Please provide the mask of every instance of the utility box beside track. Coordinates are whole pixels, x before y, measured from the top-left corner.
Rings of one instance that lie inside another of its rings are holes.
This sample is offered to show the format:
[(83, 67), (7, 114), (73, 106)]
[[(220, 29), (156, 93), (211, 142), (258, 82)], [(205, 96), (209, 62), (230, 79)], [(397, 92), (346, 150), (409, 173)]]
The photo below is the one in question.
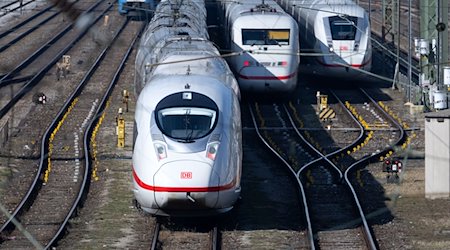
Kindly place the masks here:
[(431, 113), (425, 116), (425, 196), (432, 199), (439, 198), (446, 198), (450, 197), (450, 119), (450, 111), (448, 110)]

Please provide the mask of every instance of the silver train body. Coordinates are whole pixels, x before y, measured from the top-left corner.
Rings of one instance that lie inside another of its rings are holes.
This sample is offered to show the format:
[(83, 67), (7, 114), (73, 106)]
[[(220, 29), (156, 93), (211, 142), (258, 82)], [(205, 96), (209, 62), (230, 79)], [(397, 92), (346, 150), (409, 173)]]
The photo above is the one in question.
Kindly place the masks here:
[(300, 40), (302, 43), (302, 50), (308, 53), (317, 53), (313, 56), (316, 66), (311, 65), (306, 70), (313, 70), (319, 75), (348, 77), (365, 75), (360, 70), (370, 71), (372, 59), (371, 30), (368, 16), (365, 10), (351, 0), (298, 0), (286, 1), (278, 0), (280, 4), (284, 4), (284, 8), (288, 9), (299, 24), (300, 34)]
[(291, 91), (297, 87), (298, 68), (300, 60), (299, 53), (298, 26), (295, 20), (280, 7), (275, 1), (266, 0), (263, 5), (261, 0), (243, 0), (235, 1), (221, 0), (226, 38), (226, 48), (232, 52), (247, 52), (236, 56), (231, 56), (228, 60), (237, 78), (242, 90), (251, 91)]
[(136, 60), (135, 91), (138, 97), (136, 106), (133, 157), (133, 189), (136, 201), (143, 210), (154, 215), (171, 216), (207, 216), (226, 212), (232, 209), (240, 194), (241, 189), (242, 149), (241, 118), (239, 100), (240, 94), (238, 84), (227, 64), (213, 44), (209, 41), (206, 26), (206, 11), (203, 0), (162, 1), (157, 7), (156, 13), (142, 37)]

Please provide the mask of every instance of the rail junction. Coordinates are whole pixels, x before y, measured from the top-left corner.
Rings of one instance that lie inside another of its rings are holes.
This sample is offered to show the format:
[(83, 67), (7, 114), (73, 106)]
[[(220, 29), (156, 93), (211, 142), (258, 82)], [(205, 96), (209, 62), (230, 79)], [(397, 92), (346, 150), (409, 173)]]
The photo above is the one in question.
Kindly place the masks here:
[[(378, 38), (373, 61), (377, 65), (365, 81), (322, 79), (305, 75), (296, 91), (285, 96), (265, 95), (242, 95), (242, 116), (244, 161), (243, 166), (242, 197), (231, 213), (213, 220), (182, 220), (153, 218), (141, 212), (132, 200), (131, 173), (134, 98), (133, 91), (135, 49), (144, 23), (119, 16), (114, 3), (102, 0), (94, 1), (72, 1), (70, 8), (75, 12), (69, 15), (51, 3), (36, 5), (15, 19), (4, 19), (20, 10), (13, 9), (14, 1), (0, 8), (0, 118), (0, 249), (96, 248), (161, 249), (331, 249), (450, 248), (448, 240), (450, 221), (442, 218), (448, 215), (449, 200), (423, 200), (424, 150), (424, 115), (403, 104), (408, 101), (409, 93), (391, 89), (396, 61), (396, 45)], [(384, 171), (386, 160), (400, 160), (403, 164), (402, 171), (396, 175)], [(71, 17), (89, 14), (91, 19), (86, 27), (79, 29)], [(372, 1), (372, 20), (382, 13), (381, 1)], [(401, 72), (408, 74), (407, 54), (402, 46)], [(123, 121), (123, 144), (118, 143), (118, 119)], [(374, 22), (374, 39), (384, 24)], [(322, 108), (318, 93), (327, 97), (326, 107)], [(211, 38), (220, 43), (221, 36), (212, 30)], [(22, 10), (36, 3), (20, 1)], [(215, 11), (215, 1), (208, 1), (208, 11)], [(412, 70), (413, 80), (419, 79), (419, 71)], [(368, 9), (368, 1), (359, 1), (361, 6)], [(420, 12), (414, 7), (411, 14), (418, 16)], [(412, 61), (418, 66), (421, 60)]]

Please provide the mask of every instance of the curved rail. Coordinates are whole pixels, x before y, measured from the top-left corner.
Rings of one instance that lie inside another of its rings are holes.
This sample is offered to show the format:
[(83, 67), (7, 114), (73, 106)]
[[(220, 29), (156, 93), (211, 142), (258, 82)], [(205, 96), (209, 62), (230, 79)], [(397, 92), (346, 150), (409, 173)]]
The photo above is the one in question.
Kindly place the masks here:
[[(32, 186), (15, 210), (13, 214), (6, 223), (2, 226), (1, 231), (6, 230), (11, 230), (15, 227), (12, 223), (16, 218), (22, 214), (24, 210), (30, 206), (33, 198), (37, 195), (42, 184), (42, 180), (40, 177), (49, 162), (46, 159), (48, 152), (48, 147), (50, 135), (53, 130), (66, 112), (74, 99), (78, 96), (102, 60), (114, 41), (128, 23), (127, 19), (121, 28), (117, 33), (115, 37), (110, 43), (108, 47), (104, 49), (93, 65), (67, 101), (45, 133), (42, 140), (41, 157), (38, 172), (33, 182)], [(84, 134), (85, 156), (86, 167), (85, 170), (82, 184), (78, 195), (65, 218), (54, 237), (48, 243), (47, 247), (49, 247), (62, 237), (69, 220), (76, 212), (78, 208), (85, 200), (89, 188), (90, 172), (90, 165), (89, 156), (90, 158), (89, 138), (91, 135), (94, 127), (94, 123), (98, 121), (101, 113), (104, 112), (107, 100), (111, 94), (114, 87), (118, 80), (119, 76), (122, 71), (129, 56), (137, 40), (136, 36), (123, 58), (113, 78), (109, 84), (107, 90), (97, 111), (97, 116), (92, 120)], [(142, 33), (143, 28), (142, 26), (141, 31)]]
[[(257, 134), (261, 141), (265, 144), (267, 148), (273, 152), (283, 163), (291, 173), (294, 176), (296, 176), (296, 173), (293, 167), (274, 149), (270, 145), (264, 138), (261, 134), (258, 126), (256, 120), (252, 107), (251, 107), (249, 103), (249, 108), (252, 120)], [(301, 182), (299, 178), (295, 178), (296, 181), (298, 185), (301, 196), (300, 198), (302, 201), (304, 205), (304, 209), (306, 214), (309, 214), (309, 209), (307, 205), (306, 195), (305, 193), (305, 189), (302, 182)], [(310, 243), (311, 249), (315, 249), (314, 244), (314, 237), (312, 228), (312, 224), (310, 220), (310, 216), (306, 216), (308, 232), (307, 231), (308, 237), (308, 239)]]
[[(98, 108), (94, 115), (95, 118), (91, 120), (84, 134), (84, 156), (87, 167), (86, 168), (90, 174), (91, 170), (91, 162), (90, 143), (90, 139), (92, 136), (93, 131), (100, 118), (105, 111), (106, 106), (109, 98), (116, 84), (135, 45), (140, 35), (144, 29), (144, 24), (139, 33), (132, 42), (128, 48), (126, 53), (122, 59), (119, 66), (114, 75), (105, 94), (102, 99)], [(67, 215), (60, 228), (54, 238), (49, 242), (48, 247), (52, 246), (56, 242), (62, 237), (70, 219), (76, 214), (77, 210), (84, 202), (87, 196), (89, 189), (90, 175), (84, 177), (89, 180), (83, 183), (81, 188), (82, 192), (80, 192), (73, 205), (70, 211)], [(128, 21), (124, 23), (124, 25), (119, 32), (127, 25)]]
[[(333, 156), (340, 153), (345, 150), (351, 148), (360, 142), (364, 136), (365, 132), (364, 128), (350, 112), (346, 109), (343, 109), (347, 111), (350, 116), (360, 128), (360, 133), (357, 139), (347, 146), (343, 148), (337, 150), (326, 155), (322, 154), (319, 150), (315, 150), (318, 155), (321, 157), (305, 165), (298, 171), (296, 175), (299, 180), (300, 176), (304, 171), (320, 161), (323, 160), (327, 161), (334, 169), (338, 170), (341, 178), (343, 177), (342, 171), (329, 159)], [(363, 212), (357, 197), (355, 193), (352, 194), (356, 202), (364, 226), (365, 234), (368, 239), (366, 243), (372, 249), (376, 249), (376, 246)], [(300, 132), (297, 128), (287, 108), (284, 106), (286, 113), (287, 113), (292, 126), (298, 135), (303, 141), (307, 141)], [(344, 105), (339, 99), (339, 102), (343, 107)], [(345, 171), (346, 174), (349, 169)], [(348, 186), (352, 186), (349, 184), (348, 182)], [(304, 205), (307, 206), (307, 203)], [(309, 217), (309, 213), (307, 216)]]
[[(333, 168), (340, 179), (344, 179), (344, 171), (338, 168), (330, 159), (341, 152), (358, 144), (364, 138), (365, 132), (363, 127), (351, 113), (349, 110), (345, 109), (355, 123), (359, 126), (360, 130), (359, 136), (351, 143), (345, 147), (329, 153), (325, 155), (313, 146), (299, 131), (287, 107), (283, 105), (285, 111), (294, 130), (303, 143), (309, 147), (318, 157), (306, 164), (305, 164), (296, 172), (292, 166), (271, 146), (260, 132), (252, 109), (250, 106), (250, 111), (255, 128), (258, 135), (262, 141), (284, 164), (295, 176), (302, 196), (301, 198), (303, 201), (308, 230), (307, 234), (308, 240), (309, 238), (311, 248), (314, 249), (319, 245), (315, 238), (310, 214), (310, 210), (303, 182), (299, 179), (304, 171), (312, 166), (317, 165), (320, 161), (327, 162), (328, 167), (329, 166)], [(370, 228), (367, 223), (364, 223), (365, 219), (362, 209), (359, 203), (354, 203), (354, 207), (359, 211), (354, 215), (362, 221), (361, 230), (363, 233), (363, 239), (365, 246), (371, 249), (377, 249), (376, 244), (370, 231)], [(358, 200), (357, 195), (348, 191), (351, 200)], [(341, 105), (344, 106), (344, 105), (341, 101)], [(291, 108), (295, 111), (292, 105)], [(348, 186), (347, 182), (345, 186)]]
[[(352, 164), (345, 170), (344, 174), (344, 178), (353, 195), (355, 198), (355, 202), (359, 209), (364, 227), (365, 235), (369, 237), (365, 240), (371, 245), (372, 249), (376, 249), (376, 245), (371, 232), (361, 205), (355, 190), (349, 178), (349, 173), (354, 170), (371, 161), (378, 158), (394, 148), (391, 146), (379, 152), (371, 155), (366, 156), (358, 160)], [(395, 145), (399, 145), (406, 140), (405, 136), (405, 132), (401, 124), (400, 124), (381, 107), (367, 92), (362, 89), (359, 89), (372, 103), (377, 109), (381, 112), (397, 127), (400, 132), (400, 135), (398, 139), (395, 143)], [(341, 100), (333, 91), (332, 93), (333, 95), (340, 104), (343, 105)], [(357, 121), (353, 115), (351, 116)]]

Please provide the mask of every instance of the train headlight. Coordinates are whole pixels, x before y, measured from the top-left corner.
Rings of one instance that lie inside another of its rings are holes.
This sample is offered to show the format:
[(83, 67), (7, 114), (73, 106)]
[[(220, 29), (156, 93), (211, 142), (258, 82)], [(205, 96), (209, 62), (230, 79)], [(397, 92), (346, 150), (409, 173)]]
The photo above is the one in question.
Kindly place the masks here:
[(214, 142), (209, 144), (208, 143), (206, 153), (206, 157), (214, 161), (219, 147), (220, 142)]
[(165, 145), (160, 143), (154, 143), (155, 151), (157, 155), (159, 161), (160, 160), (165, 159), (167, 156), (167, 151)]

